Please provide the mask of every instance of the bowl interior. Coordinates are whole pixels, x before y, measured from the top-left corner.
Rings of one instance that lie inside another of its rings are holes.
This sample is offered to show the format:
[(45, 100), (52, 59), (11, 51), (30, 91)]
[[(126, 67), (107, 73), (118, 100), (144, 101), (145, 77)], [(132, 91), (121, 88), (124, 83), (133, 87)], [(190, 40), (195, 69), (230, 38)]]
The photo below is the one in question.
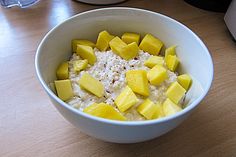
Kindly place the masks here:
[(213, 71), (212, 61), (207, 49), (198, 37), (187, 28), (181, 24), (165, 16), (145, 10), (125, 8), (108, 8), (106, 9), (100, 9), (83, 13), (73, 17), (59, 25), (49, 32), (40, 45), (38, 51), (38, 59), (36, 63), (38, 62), (38, 71), (44, 81), (43, 83), (48, 84), (56, 79), (55, 73), (56, 69), (61, 62), (69, 59), (72, 54), (71, 51), (71, 40), (76, 38), (83, 39), (88, 39), (96, 42), (97, 35), (101, 30), (106, 30), (115, 35), (121, 35), (125, 32), (135, 32), (140, 33), (143, 37), (146, 33), (150, 33), (162, 40), (166, 47), (173, 45), (177, 45), (177, 54), (180, 59), (181, 64), (178, 70), (181, 73), (187, 73), (191, 75), (193, 79), (192, 85), (187, 95), (186, 99), (187, 105), (191, 104), (193, 101), (206, 94), (212, 81)]

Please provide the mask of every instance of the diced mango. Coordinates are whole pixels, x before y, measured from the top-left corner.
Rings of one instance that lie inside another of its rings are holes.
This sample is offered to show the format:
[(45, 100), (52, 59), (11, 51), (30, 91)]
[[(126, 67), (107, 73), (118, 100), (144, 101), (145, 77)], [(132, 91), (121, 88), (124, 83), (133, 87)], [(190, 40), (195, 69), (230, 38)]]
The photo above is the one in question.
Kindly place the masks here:
[(99, 33), (96, 44), (96, 48), (97, 48), (101, 51), (106, 51), (109, 47), (109, 43), (114, 37), (115, 36), (111, 35), (106, 31), (103, 31)]
[(78, 43), (79, 44), (82, 45), (91, 46), (93, 49), (95, 46), (96, 45), (92, 42), (88, 40), (78, 39), (73, 39), (72, 42), (72, 52), (76, 52), (77, 48)]
[(190, 76), (191, 75), (185, 74), (181, 74), (183, 75), (179, 75), (177, 78), (177, 79), (181, 86), (185, 88), (185, 90), (188, 90), (191, 84), (192, 80)]
[(95, 56), (93, 48), (89, 46), (83, 45), (77, 45), (77, 47), (76, 54), (83, 58), (83, 59), (87, 59), (89, 63), (89, 64), (93, 65), (96, 61), (96, 56)]
[(98, 97), (102, 97), (104, 94), (104, 87), (102, 83), (91, 76), (87, 73), (84, 73), (78, 82), (81, 88), (86, 90), (95, 95)]
[(70, 78), (69, 77), (69, 68), (68, 70), (69, 65), (67, 61), (62, 63), (61, 63), (57, 69), (56, 73), (57, 79), (61, 80), (66, 79)]
[(109, 45), (112, 51), (118, 55), (120, 55), (120, 51), (121, 52), (123, 48), (127, 46), (127, 44), (121, 40), (117, 35), (116, 37), (112, 39), (109, 43)]
[(122, 48), (119, 55), (124, 59), (127, 60), (134, 58), (136, 55), (137, 57), (138, 51), (139, 53), (139, 48), (136, 42), (134, 42), (127, 45), (128, 46), (123, 47), (123, 50)]
[(115, 100), (115, 103), (119, 110), (122, 112), (126, 111), (128, 109), (134, 105), (138, 102), (138, 98), (136, 96), (130, 88), (131, 87), (126, 86), (120, 94)]
[(148, 71), (147, 76), (147, 77), (151, 84), (155, 85), (159, 85), (163, 82), (168, 78), (167, 71), (164, 67), (160, 65), (157, 65), (155, 66), (151, 69)]
[(175, 71), (179, 64), (179, 60), (176, 55), (168, 55), (166, 59), (166, 66), (167, 66), (169, 70), (174, 71)]
[(176, 55), (176, 45), (172, 46), (166, 49), (165, 52), (165, 62), (167, 57), (169, 55)]
[(174, 114), (182, 110), (181, 108), (169, 99), (167, 98), (163, 104), (163, 109), (165, 116), (169, 116)]
[(118, 120), (125, 121), (126, 119), (121, 113), (117, 111), (110, 105), (103, 103), (98, 103), (100, 104), (95, 103), (89, 106), (84, 109), (84, 112), (89, 114), (95, 116), (108, 119), (114, 120)]
[(181, 99), (182, 99), (186, 92), (186, 90), (176, 81), (172, 83), (168, 88), (166, 92), (166, 96), (176, 104), (178, 104)]
[(87, 67), (88, 63), (88, 60), (86, 59), (84, 60), (77, 60), (73, 62), (73, 68), (75, 72), (79, 72), (83, 70)]
[(153, 115), (152, 119), (156, 119), (161, 118), (165, 116), (163, 109), (163, 107), (160, 103), (156, 103), (158, 104), (155, 104), (155, 110), (154, 108), (155, 111)]
[(74, 94), (73, 93), (71, 82), (69, 79), (65, 79), (67, 80), (58, 80), (54, 81), (55, 83), (55, 85), (58, 97), (64, 101), (65, 101), (71, 98), (71, 96), (72, 98)]
[(163, 65), (164, 61), (163, 57), (159, 56), (152, 56), (148, 58), (144, 63), (144, 65), (150, 68), (153, 68), (155, 65), (160, 64), (158, 65)]
[(162, 41), (155, 37), (150, 34), (146, 34), (142, 41), (141, 42), (139, 46), (140, 49), (153, 55), (158, 55), (160, 51), (163, 46), (163, 42)]
[(138, 45), (140, 41), (140, 35), (135, 33), (124, 33), (121, 38), (126, 44), (129, 44), (133, 42), (136, 42), (137, 44)]
[(137, 111), (147, 119), (149, 119), (149, 120), (153, 118), (154, 114), (155, 113), (157, 108), (156, 109), (155, 105), (151, 100), (147, 99), (142, 103), (142, 104), (138, 106)]
[(144, 70), (130, 70), (126, 72), (126, 80), (128, 85), (132, 90), (134, 92), (144, 96), (148, 96), (149, 94), (149, 89), (148, 85), (147, 72)]

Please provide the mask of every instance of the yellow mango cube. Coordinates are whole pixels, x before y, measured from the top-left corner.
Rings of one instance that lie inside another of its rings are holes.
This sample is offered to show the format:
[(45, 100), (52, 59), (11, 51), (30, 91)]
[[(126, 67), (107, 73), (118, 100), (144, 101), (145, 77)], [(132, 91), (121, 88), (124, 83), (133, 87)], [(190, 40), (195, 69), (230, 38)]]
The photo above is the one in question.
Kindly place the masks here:
[(138, 51), (139, 53), (139, 48), (137, 44), (137, 43), (134, 42), (127, 45), (128, 46), (123, 47), (123, 50), (122, 48), (119, 55), (124, 59), (127, 60), (134, 58), (136, 55), (137, 57)]
[(174, 72), (178, 66), (179, 64), (179, 60), (176, 55), (168, 55), (166, 59), (166, 65), (168, 68), (170, 70)]
[(77, 45), (77, 47), (76, 54), (83, 58), (83, 59), (87, 59), (89, 64), (93, 65), (96, 61), (96, 56), (95, 56), (93, 48), (89, 46), (83, 45)]
[(168, 78), (167, 71), (164, 67), (160, 65), (157, 65), (155, 66), (151, 69), (148, 71), (147, 76), (148, 79), (151, 84), (155, 85), (159, 85), (163, 82)]
[(68, 100), (72, 97), (74, 96), (72, 87), (71, 83), (72, 82), (68, 79), (64, 80), (58, 80), (54, 81), (58, 97), (62, 100), (64, 101)]
[(111, 35), (106, 31), (103, 31), (99, 33), (96, 44), (96, 48), (97, 48), (101, 51), (106, 51), (109, 47), (109, 43), (114, 37), (115, 36)]
[(159, 103), (158, 103), (156, 104), (155, 105), (154, 111), (155, 109), (155, 111), (153, 115), (152, 119), (156, 119), (164, 117), (165, 115), (163, 110), (163, 106)]
[(84, 73), (78, 82), (81, 88), (86, 90), (91, 93), (97, 96), (98, 97), (102, 97), (104, 94), (104, 87), (102, 83), (94, 78), (90, 75), (88, 73)]
[(153, 119), (154, 113), (156, 112), (156, 108), (155, 105), (151, 100), (147, 99), (142, 103), (142, 104), (138, 106), (137, 111), (147, 119)]
[(73, 39), (72, 42), (72, 52), (76, 52), (78, 43), (80, 45), (92, 46), (90, 47), (94, 48), (95, 46), (96, 45), (92, 42), (88, 40), (80, 39)]
[(120, 51), (121, 52), (123, 48), (127, 46), (127, 44), (121, 40), (117, 35), (116, 37), (112, 39), (109, 43), (109, 45), (112, 51), (118, 55), (120, 55)]
[(83, 111), (88, 114), (99, 117), (108, 119), (115, 120), (125, 121), (126, 119), (121, 113), (117, 111), (110, 105), (103, 103), (98, 103), (100, 104), (95, 103), (85, 108)]
[(88, 60), (86, 59), (84, 60), (77, 60), (73, 62), (73, 67), (74, 71), (78, 73), (79, 72), (85, 69), (86, 69), (86, 68), (88, 64)]
[(148, 58), (144, 63), (144, 65), (150, 68), (152, 68), (156, 65), (158, 64), (159, 65), (163, 65), (164, 61), (164, 58), (160, 56), (152, 56)]
[(62, 63), (58, 66), (58, 67), (56, 71), (56, 75), (58, 80), (68, 79), (69, 77), (69, 68), (68, 70), (69, 66), (69, 65), (67, 61)]
[(149, 94), (149, 89), (148, 85), (147, 72), (144, 70), (130, 70), (126, 72), (126, 80), (128, 85), (132, 90), (134, 92), (144, 96), (148, 96)]
[(137, 44), (138, 45), (140, 41), (140, 35), (136, 33), (124, 33), (121, 38), (126, 44), (129, 44), (133, 42), (136, 42)]
[(160, 51), (163, 46), (163, 42), (159, 39), (155, 37), (150, 34), (146, 34), (144, 38), (142, 40), (139, 46), (140, 49), (153, 55), (158, 55)]
[(131, 89), (130, 87), (126, 86), (120, 94), (115, 100), (115, 103), (119, 110), (122, 112), (126, 111), (128, 109), (134, 105), (138, 102), (138, 99), (134, 93)]
[(169, 116), (174, 114), (182, 110), (182, 108), (181, 108), (169, 99), (167, 98), (163, 104), (163, 111), (165, 115), (165, 116)]
[(165, 52), (165, 62), (167, 57), (169, 55), (176, 55), (176, 45), (172, 46), (166, 49)]
[(181, 86), (185, 88), (186, 92), (188, 90), (191, 84), (192, 80), (190, 76), (191, 75), (185, 74), (181, 74), (183, 75), (179, 75), (177, 78), (177, 79)]
[(186, 92), (186, 90), (176, 81), (172, 83), (168, 88), (166, 92), (166, 96), (172, 101), (176, 104), (178, 104), (181, 99), (182, 99)]

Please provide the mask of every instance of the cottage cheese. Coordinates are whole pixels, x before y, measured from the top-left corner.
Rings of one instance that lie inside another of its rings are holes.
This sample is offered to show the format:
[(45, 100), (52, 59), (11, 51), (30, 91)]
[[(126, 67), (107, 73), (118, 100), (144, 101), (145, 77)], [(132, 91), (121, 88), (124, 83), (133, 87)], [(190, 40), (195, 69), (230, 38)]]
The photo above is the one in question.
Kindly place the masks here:
[[(108, 51), (102, 52), (95, 48), (95, 54), (97, 58), (96, 63), (92, 66), (89, 65), (86, 70), (82, 71), (78, 74), (74, 71), (72, 67), (73, 65), (73, 61), (77, 60), (81, 58), (75, 54), (73, 54), (69, 62), (69, 76), (72, 83), (73, 90), (75, 95), (73, 98), (68, 101), (68, 104), (82, 111), (85, 108), (95, 102), (97, 103), (104, 102), (111, 105), (116, 108), (114, 101), (126, 85), (125, 75), (126, 71), (134, 69), (150, 70), (144, 64), (145, 60), (147, 60), (151, 55), (141, 50), (139, 51), (139, 55), (134, 58), (134, 59), (127, 61), (123, 59), (119, 56), (114, 53), (110, 50)], [(104, 97), (100, 98), (97, 97), (80, 88), (77, 82), (85, 71), (95, 78), (103, 83), (105, 90)], [(156, 86), (150, 85), (150, 94), (149, 99), (156, 103), (158, 102), (161, 103), (166, 99), (165, 92), (168, 86), (177, 79), (177, 75), (169, 70), (168, 71), (169, 78), (163, 82), (160, 86)], [(144, 118), (136, 111), (136, 107), (144, 101), (144, 97), (137, 95), (139, 99), (139, 103), (138, 103), (126, 112), (124, 115), (127, 119), (132, 121), (135, 120), (144, 120)]]

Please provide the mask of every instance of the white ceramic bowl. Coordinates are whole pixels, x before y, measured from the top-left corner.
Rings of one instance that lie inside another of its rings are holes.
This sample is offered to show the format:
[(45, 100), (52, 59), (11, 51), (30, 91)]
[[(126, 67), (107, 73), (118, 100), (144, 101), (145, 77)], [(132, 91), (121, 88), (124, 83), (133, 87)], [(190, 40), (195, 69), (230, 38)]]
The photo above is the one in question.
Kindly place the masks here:
[[(37, 75), (41, 84), (49, 96), (54, 105), (63, 116), (70, 122), (77, 127), (83, 132), (94, 137), (107, 141), (119, 143), (134, 143), (149, 140), (168, 132), (180, 124), (184, 119), (188, 117), (200, 102), (206, 95), (211, 85), (213, 78), (213, 65), (211, 57), (206, 47), (203, 43), (190, 29), (178, 22), (166, 16), (153, 12), (140, 9), (116, 7), (110, 8), (100, 9), (84, 12), (74, 16), (53, 28), (43, 39), (38, 48), (35, 61)], [(186, 108), (174, 115), (160, 119), (145, 121), (133, 121), (129, 122), (115, 121), (100, 118), (89, 115), (71, 107), (56, 96), (47, 85), (56, 79), (55, 73), (56, 69), (61, 62), (69, 59), (71, 55), (71, 40), (75, 38), (83, 38), (95, 41), (99, 32), (103, 30), (107, 30), (113, 34), (120, 35), (124, 32), (139, 32), (142, 36), (146, 33), (150, 33), (159, 38), (164, 42), (167, 47), (171, 45), (178, 45), (177, 50), (177, 54), (181, 62), (179, 69), (181, 73), (185, 72), (190, 74), (193, 78), (193, 83), (187, 95), (186, 101), (188, 105)]]

